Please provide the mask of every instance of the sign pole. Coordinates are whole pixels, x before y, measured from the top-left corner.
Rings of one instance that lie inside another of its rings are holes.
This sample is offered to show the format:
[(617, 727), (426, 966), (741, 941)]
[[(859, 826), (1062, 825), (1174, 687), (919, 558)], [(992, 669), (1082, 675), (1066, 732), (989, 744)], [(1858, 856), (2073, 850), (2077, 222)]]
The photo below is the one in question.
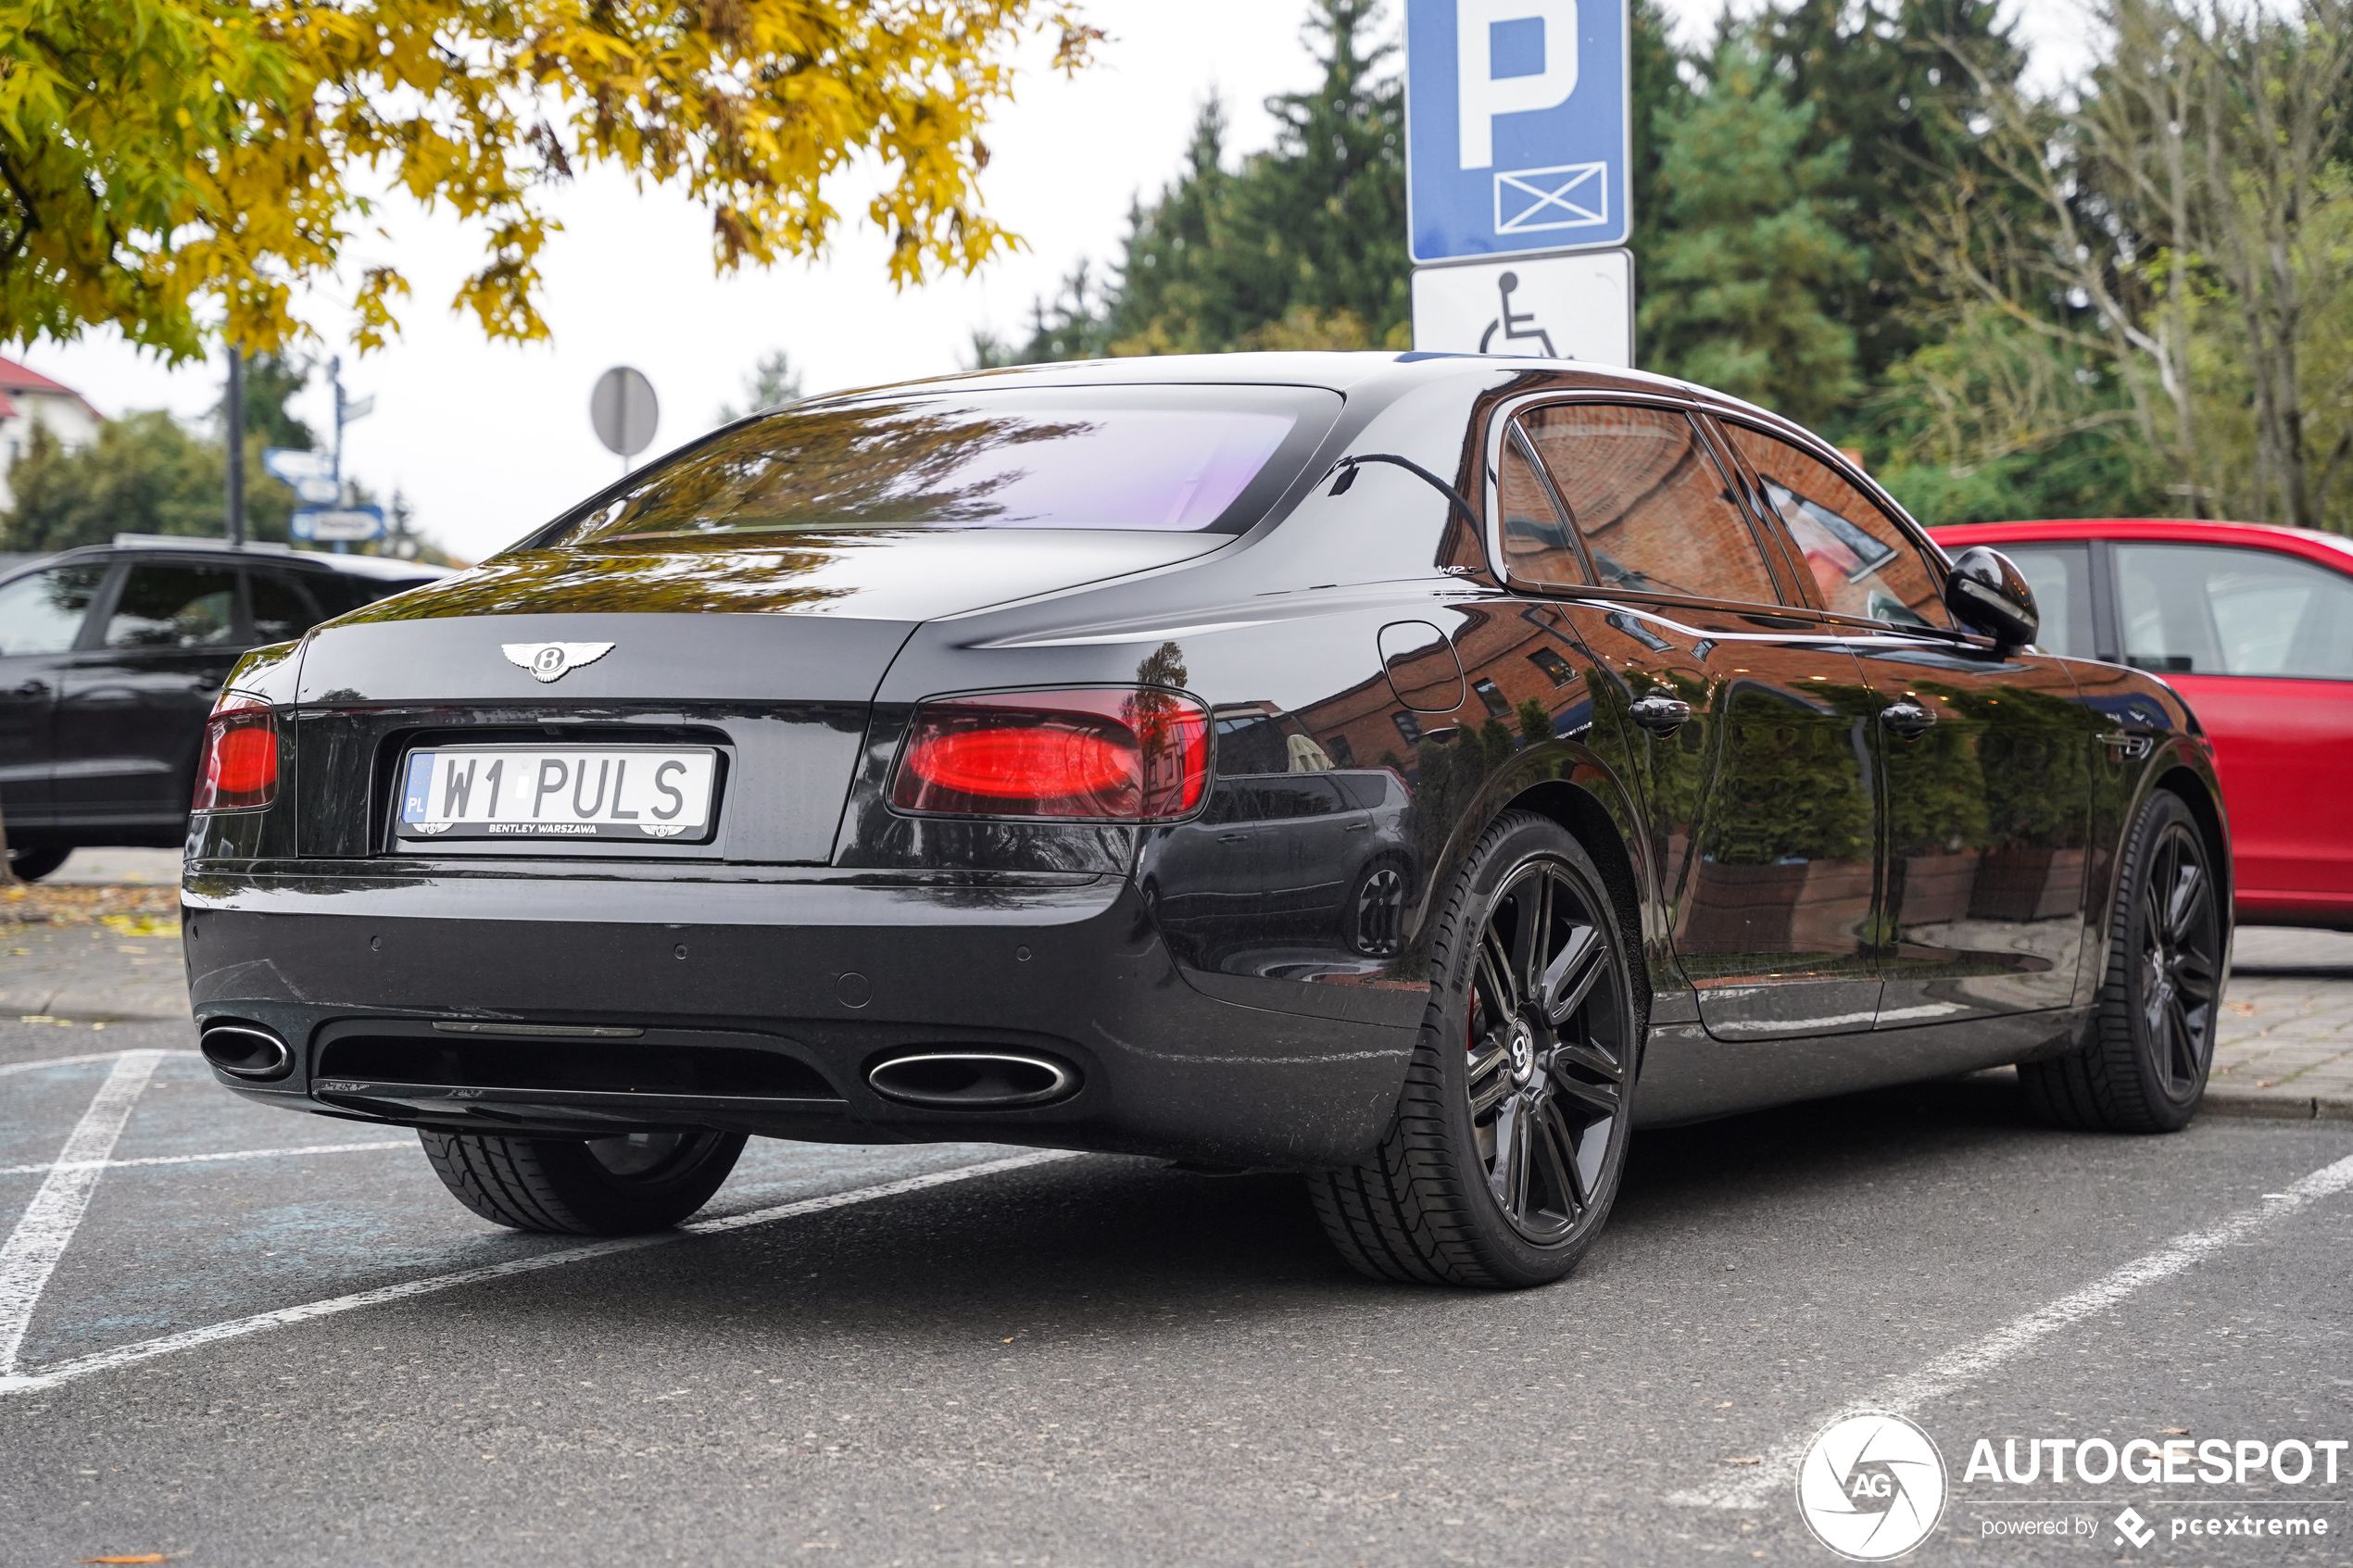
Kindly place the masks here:
[(245, 375), (242, 349), (233, 344), (228, 350), (227, 378), (223, 407), (225, 446), (225, 504), (224, 533), (231, 548), (241, 548), (245, 542), (245, 508), (244, 458), (245, 414), (244, 409)]

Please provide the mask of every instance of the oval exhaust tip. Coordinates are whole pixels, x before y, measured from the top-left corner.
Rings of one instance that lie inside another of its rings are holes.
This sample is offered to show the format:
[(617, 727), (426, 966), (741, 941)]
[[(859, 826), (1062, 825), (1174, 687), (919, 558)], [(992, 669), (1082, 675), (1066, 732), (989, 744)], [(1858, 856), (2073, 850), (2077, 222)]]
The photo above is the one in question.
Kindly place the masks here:
[(1076, 1092), (1079, 1080), (1075, 1071), (1049, 1058), (1000, 1052), (931, 1052), (898, 1057), (878, 1065), (868, 1073), (868, 1083), (879, 1095), (900, 1103), (929, 1108), (962, 1110), (1005, 1110), (1044, 1104)]
[(273, 1032), (256, 1024), (225, 1022), (208, 1025), (200, 1035), (200, 1051), (212, 1066), (232, 1075), (251, 1080), (267, 1080), (283, 1076), (293, 1069), (293, 1054), (284, 1042)]

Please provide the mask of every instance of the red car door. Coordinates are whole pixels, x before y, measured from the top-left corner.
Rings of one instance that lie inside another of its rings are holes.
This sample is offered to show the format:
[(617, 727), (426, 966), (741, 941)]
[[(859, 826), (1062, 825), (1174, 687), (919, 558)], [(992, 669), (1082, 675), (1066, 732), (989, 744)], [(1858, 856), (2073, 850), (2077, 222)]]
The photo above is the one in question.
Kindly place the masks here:
[(2233, 834), (2238, 905), (2245, 919), (2353, 925), (2353, 576), (2283, 550), (2120, 538), (2109, 545), (2123, 660), (2158, 673), (2185, 696), (2213, 740)]

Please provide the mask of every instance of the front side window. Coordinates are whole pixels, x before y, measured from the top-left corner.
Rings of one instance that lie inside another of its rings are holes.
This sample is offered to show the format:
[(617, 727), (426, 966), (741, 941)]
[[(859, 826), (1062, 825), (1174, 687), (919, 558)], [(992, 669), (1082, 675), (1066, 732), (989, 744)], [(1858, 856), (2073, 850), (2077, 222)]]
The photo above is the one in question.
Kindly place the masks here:
[(1691, 420), (1679, 411), (1644, 407), (1574, 404), (1532, 410), (1521, 421), (1553, 484), (1567, 504), (1602, 586), (1741, 603), (1775, 604), (1779, 598), (1751, 530)]
[(2353, 579), (2299, 558), (2273, 551), (2226, 546), (2118, 542), (2113, 550), (2126, 662), (2147, 670), (2196, 674), (2353, 679)]
[(1784, 527), (1810, 570), (1826, 608), (1834, 614), (1897, 625), (1948, 627), (1936, 582), (1919, 553), (1891, 517), (1835, 470), (1784, 441), (1728, 420), (1724, 428), (1763, 484), (1767, 504)]
[(788, 546), (794, 533), (980, 528), (1239, 532), (1255, 522), (1338, 413), (1340, 397), (1319, 389), (1271, 386), (1126, 386), (1059, 390), (962, 391), (795, 407), (723, 433), (563, 520), (537, 542), (546, 546), (661, 551)]
[(77, 640), (107, 569), (101, 565), (77, 565), (56, 568), (25, 576), (0, 587), (0, 657), (69, 652)]
[(173, 649), (228, 646), (233, 641), (236, 573), (233, 569), (139, 563), (132, 567), (107, 626), (105, 646), (111, 649)]

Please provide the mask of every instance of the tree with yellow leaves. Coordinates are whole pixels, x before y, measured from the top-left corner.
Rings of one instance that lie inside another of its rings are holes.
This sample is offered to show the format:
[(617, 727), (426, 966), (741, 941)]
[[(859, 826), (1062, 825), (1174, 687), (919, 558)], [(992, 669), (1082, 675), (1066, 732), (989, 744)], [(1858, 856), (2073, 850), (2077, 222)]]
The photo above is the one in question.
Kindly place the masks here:
[[(275, 350), (306, 331), (292, 313), (297, 291), (340, 279), (384, 188), (482, 225), (486, 253), (451, 301), (497, 339), (542, 338), (540, 255), (557, 224), (547, 205), (552, 189), (585, 165), (617, 167), (639, 185), (679, 189), (710, 210), (717, 270), (817, 253), (841, 223), (824, 183), (855, 157), (876, 159), (889, 179), (867, 212), (891, 236), (890, 276), (904, 285), (942, 269), (970, 270), (1013, 242), (976, 205), (986, 115), (1012, 93), (1012, 51), (1038, 31), (1058, 34), (1055, 66), (1074, 70), (1101, 33), (1078, 23), (1075, 0), (0, 0), (0, 340), (66, 339), (103, 323), (176, 361), (198, 355), (213, 332), (252, 352)], [(384, 344), (409, 287), (396, 266), (375, 265), (347, 280), (362, 349)]]

